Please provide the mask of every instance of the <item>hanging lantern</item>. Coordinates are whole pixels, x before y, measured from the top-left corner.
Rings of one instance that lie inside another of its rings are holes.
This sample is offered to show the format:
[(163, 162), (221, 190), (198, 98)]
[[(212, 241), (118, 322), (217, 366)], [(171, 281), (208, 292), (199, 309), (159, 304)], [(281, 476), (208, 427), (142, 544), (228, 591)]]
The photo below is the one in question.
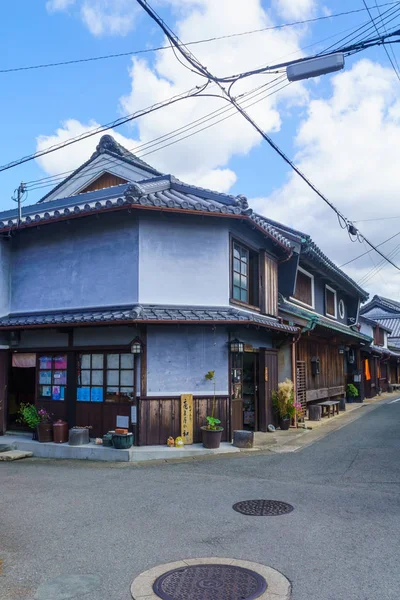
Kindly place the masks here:
[(143, 346), (141, 341), (139, 338), (135, 338), (131, 344), (131, 353), (134, 354), (141, 354), (143, 349)]
[(233, 353), (243, 353), (244, 351), (244, 343), (235, 338), (235, 339), (230, 342), (230, 352)]

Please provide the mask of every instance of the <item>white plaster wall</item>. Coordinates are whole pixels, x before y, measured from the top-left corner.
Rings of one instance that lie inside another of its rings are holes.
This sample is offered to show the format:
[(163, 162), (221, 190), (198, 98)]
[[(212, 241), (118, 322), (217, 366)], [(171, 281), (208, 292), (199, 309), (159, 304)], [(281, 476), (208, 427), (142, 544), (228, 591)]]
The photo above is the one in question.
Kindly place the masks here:
[(157, 216), (153, 214), (140, 216), (139, 233), (139, 302), (152, 304), (229, 305), (229, 236), (228, 225), (224, 219), (200, 218), (190, 216)]

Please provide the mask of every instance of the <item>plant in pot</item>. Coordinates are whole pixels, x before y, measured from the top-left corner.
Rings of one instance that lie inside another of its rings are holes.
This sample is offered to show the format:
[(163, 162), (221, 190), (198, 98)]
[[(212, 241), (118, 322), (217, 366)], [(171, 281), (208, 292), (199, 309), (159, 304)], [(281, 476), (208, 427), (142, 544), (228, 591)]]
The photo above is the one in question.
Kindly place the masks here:
[(348, 384), (347, 387), (347, 400), (350, 404), (351, 403), (356, 401), (354, 399), (358, 397), (360, 395), (356, 386), (352, 384)]
[(37, 430), (38, 438), (39, 442), (53, 442), (53, 423), (52, 414), (42, 408), (42, 409), (38, 410), (38, 414), (40, 421), (37, 426)]
[(32, 404), (28, 403), (21, 403), (18, 413), (20, 414), (17, 420), (18, 423), (25, 424), (28, 428), (33, 430), (33, 434), (32, 439), (37, 441), (37, 427), (40, 422), (40, 418), (36, 406)]
[(215, 417), (216, 393), (215, 371), (210, 371), (204, 375), (206, 379), (213, 382), (213, 390), (214, 390), (211, 415), (206, 417), (207, 425), (201, 427), (202, 433), (203, 447), (210, 449), (214, 449), (219, 448), (221, 441), (223, 431), (223, 427), (220, 426), (221, 421)]
[(272, 402), (275, 410), (278, 417), (281, 430), (288, 430), (290, 426), (291, 420), (296, 416), (296, 404), (294, 398), (294, 391), (293, 382), (287, 378), (285, 381), (278, 384), (278, 390), (273, 392), (272, 393)]

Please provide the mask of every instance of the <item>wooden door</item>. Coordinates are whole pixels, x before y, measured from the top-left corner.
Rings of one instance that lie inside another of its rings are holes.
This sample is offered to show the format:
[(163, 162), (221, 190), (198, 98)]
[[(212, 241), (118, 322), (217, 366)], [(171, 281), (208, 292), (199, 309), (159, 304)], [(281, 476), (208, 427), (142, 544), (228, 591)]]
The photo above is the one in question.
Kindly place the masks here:
[(272, 404), (272, 392), (277, 390), (278, 384), (278, 360), (277, 351), (273, 349), (266, 349), (260, 348), (259, 355), (259, 378), (258, 401), (259, 408), (258, 413), (258, 430), (263, 432), (267, 431), (268, 424), (275, 424), (275, 417)]
[(231, 409), (232, 413), (231, 422), (232, 424), (231, 431), (243, 429), (243, 356), (240, 354), (232, 354), (231, 359)]

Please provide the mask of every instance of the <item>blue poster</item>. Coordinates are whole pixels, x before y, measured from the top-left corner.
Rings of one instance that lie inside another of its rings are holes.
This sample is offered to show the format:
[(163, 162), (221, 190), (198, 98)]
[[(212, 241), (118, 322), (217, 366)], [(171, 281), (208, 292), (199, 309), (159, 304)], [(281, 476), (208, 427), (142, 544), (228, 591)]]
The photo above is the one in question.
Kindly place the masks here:
[(52, 400), (56, 401), (61, 400), (61, 393), (60, 386), (53, 386), (52, 391)]
[(77, 401), (82, 402), (89, 402), (90, 400), (90, 387), (78, 387), (77, 390)]
[(94, 402), (103, 402), (103, 388), (99, 387), (98, 388), (92, 387), (91, 390), (91, 401)]

